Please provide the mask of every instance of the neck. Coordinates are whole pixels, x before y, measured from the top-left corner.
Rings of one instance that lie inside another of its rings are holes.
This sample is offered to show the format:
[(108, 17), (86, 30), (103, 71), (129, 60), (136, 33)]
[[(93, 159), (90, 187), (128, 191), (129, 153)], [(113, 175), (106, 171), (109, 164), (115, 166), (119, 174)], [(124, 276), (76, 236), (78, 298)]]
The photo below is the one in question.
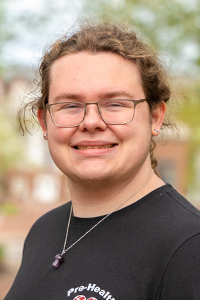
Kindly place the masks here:
[(152, 169), (151, 169), (142, 176), (136, 176), (128, 180), (119, 182), (108, 182), (108, 179), (104, 182), (96, 182), (78, 183), (80, 184), (75, 183), (69, 179), (69, 188), (72, 201), (73, 208), (73, 212), (75, 216), (84, 218), (95, 217), (105, 215), (114, 211), (117, 209), (120, 209), (135, 202), (149, 193), (155, 189), (163, 185), (165, 183), (155, 175)]

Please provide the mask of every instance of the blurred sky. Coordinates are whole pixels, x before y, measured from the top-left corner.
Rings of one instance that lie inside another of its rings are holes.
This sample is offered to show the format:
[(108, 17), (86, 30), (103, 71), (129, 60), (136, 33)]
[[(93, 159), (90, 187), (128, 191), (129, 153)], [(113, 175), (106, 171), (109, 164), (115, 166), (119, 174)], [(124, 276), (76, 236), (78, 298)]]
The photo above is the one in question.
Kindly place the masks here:
[[(15, 40), (8, 42), (2, 51), (2, 56), (5, 66), (12, 65), (22, 65), (30, 67), (37, 64), (41, 56), (45, 46), (66, 32), (67, 29), (73, 25), (77, 18), (81, 16), (82, 10), (86, 0), (0, 0), (5, 2), (7, 14), (6, 17), (8, 21), (8, 26), (13, 27), (13, 31), (17, 36), (17, 40)], [(170, 53), (167, 52), (166, 48), (164, 52), (169, 55), (169, 59), (170, 63), (174, 69), (188, 72), (188, 69), (193, 70), (194, 74), (199, 72), (191, 62), (198, 57), (199, 47), (190, 41), (184, 45), (176, 57), (172, 58)], [(176, 0), (179, 1), (184, 1), (190, 10), (198, 0)], [(39, 18), (45, 19), (43, 24), (41, 22), (39, 27), (37, 22)], [(115, 5), (122, 0), (111, 0)], [(29, 19), (31, 26), (27, 26), (27, 19)], [(21, 17), (21, 21), (19, 20), (19, 16)]]
[[(7, 0), (6, 5), (6, 17), (10, 26), (13, 26), (13, 31), (17, 36), (17, 40), (8, 42), (3, 51), (3, 59), (5, 63), (25, 65), (31, 66), (36, 62), (41, 55), (44, 48), (48, 43), (65, 33), (66, 29), (72, 26), (80, 13), (82, 8), (83, 0), (59, 0), (53, 1), (49, 0), (51, 5), (48, 9), (52, 8), (49, 15), (49, 21), (48, 18), (48, 12), (45, 11), (48, 6), (48, 0)], [(30, 21), (33, 22), (39, 18), (46, 17), (44, 24), (44, 26), (32, 27), (32, 31), (27, 29), (23, 17), (30, 16)], [(19, 21), (19, 15), (23, 19)]]

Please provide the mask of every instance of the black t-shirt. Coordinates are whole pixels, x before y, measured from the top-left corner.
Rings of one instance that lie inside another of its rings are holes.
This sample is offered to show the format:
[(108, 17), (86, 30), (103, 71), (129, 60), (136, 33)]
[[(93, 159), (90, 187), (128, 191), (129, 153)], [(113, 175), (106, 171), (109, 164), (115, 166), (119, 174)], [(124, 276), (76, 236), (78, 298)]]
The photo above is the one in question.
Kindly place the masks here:
[[(5, 299), (6, 300), (109, 300), (195, 300), (200, 299), (200, 212), (195, 208), (169, 185), (164, 185), (132, 204), (112, 214), (100, 224), (64, 255), (65, 260), (57, 270), (52, 265), (55, 255), (62, 252), (70, 208), (70, 202), (49, 212), (40, 218), (32, 227), (25, 241), (22, 263), (12, 287)], [(67, 245), (68, 247), (103, 217), (91, 218), (78, 218), (72, 216)]]

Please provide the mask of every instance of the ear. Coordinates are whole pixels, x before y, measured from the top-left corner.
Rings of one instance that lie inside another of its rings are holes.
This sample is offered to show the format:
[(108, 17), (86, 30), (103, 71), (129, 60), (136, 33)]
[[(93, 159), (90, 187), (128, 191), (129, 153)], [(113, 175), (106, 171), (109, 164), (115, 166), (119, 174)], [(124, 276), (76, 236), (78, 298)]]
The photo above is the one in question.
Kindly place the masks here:
[(166, 105), (164, 101), (163, 101), (160, 103), (153, 109), (152, 114), (151, 124), (152, 126), (152, 134), (153, 136), (157, 136), (159, 134), (160, 130), (161, 127), (164, 120), (165, 115), (166, 111)]
[(37, 115), (38, 119), (38, 120), (43, 131), (44, 135), (47, 135), (47, 131), (46, 122), (45, 113), (44, 109), (38, 109)]

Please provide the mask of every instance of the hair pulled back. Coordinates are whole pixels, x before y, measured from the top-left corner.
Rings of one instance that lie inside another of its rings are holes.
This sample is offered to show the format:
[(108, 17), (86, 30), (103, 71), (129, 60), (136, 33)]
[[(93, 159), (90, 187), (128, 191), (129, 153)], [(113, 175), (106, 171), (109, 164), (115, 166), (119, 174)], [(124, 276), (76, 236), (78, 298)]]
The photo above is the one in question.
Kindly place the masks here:
[[(171, 93), (165, 68), (157, 53), (150, 47), (139, 39), (133, 30), (124, 25), (114, 24), (103, 21), (96, 21), (87, 19), (79, 24), (79, 29), (75, 32), (69, 35), (66, 35), (54, 42), (46, 51), (43, 57), (39, 68), (40, 80), (39, 86), (40, 90), (40, 95), (30, 102), (25, 105), (19, 112), (19, 117), (22, 130), (26, 129), (26, 123), (25, 112), (30, 109), (35, 117), (38, 109), (44, 109), (45, 113), (45, 106), (48, 102), (50, 78), (50, 72), (52, 65), (56, 60), (65, 55), (77, 53), (83, 51), (87, 51), (93, 54), (103, 52), (115, 53), (136, 64), (140, 73), (142, 84), (146, 99), (149, 105), (151, 112), (158, 103), (163, 101), (168, 102)], [(152, 139), (150, 151), (151, 163), (153, 169), (155, 169), (157, 162), (153, 155), (153, 151), (155, 148), (155, 141)], [(163, 124), (164, 126), (168, 124)]]

